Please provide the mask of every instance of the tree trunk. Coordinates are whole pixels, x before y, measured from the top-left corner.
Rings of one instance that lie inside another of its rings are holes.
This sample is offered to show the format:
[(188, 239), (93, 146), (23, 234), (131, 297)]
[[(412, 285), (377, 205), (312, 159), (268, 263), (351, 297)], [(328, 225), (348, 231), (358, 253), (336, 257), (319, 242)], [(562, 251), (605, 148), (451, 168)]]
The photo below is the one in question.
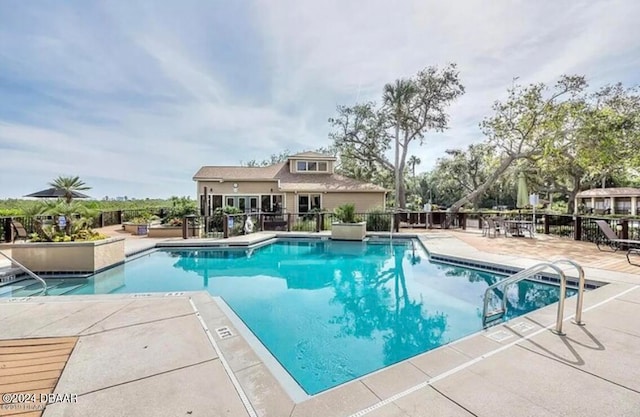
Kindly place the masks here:
[(458, 212), (464, 204), (478, 200), (498, 179), (510, 166), (517, 158), (516, 156), (507, 156), (501, 163), (497, 170), (492, 173), (483, 184), (482, 184), (476, 189), (464, 197), (457, 201), (451, 206), (450, 211), (454, 213)]
[(575, 210), (575, 198), (578, 193), (579, 193), (581, 186), (581, 179), (578, 177), (574, 177), (574, 186), (570, 193), (569, 194), (569, 200), (567, 206), (567, 214), (573, 214)]
[(395, 209), (401, 207), (400, 200), (400, 172), (399, 165), (400, 153), (399, 132), (400, 128), (398, 123), (396, 120), (395, 133), (395, 162), (394, 166), (395, 170)]
[(408, 151), (409, 140), (407, 138), (407, 133), (405, 130), (405, 137), (403, 141), (402, 153), (399, 158), (399, 181), (399, 204), (400, 208), (406, 208), (406, 187), (404, 174), (406, 165), (406, 159)]

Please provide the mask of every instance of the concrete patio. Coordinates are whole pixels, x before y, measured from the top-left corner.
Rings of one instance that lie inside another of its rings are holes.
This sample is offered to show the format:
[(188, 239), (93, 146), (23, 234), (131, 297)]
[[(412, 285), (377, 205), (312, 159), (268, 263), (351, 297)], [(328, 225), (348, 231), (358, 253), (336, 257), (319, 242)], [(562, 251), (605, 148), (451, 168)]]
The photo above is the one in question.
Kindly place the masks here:
[[(0, 300), (1, 340), (75, 335), (79, 338), (54, 392), (78, 395), (78, 402), (48, 404), (43, 416), (227, 416), (322, 417), (521, 416), (640, 416), (640, 326), (636, 325), (640, 310), (640, 267), (628, 267), (623, 254), (598, 252), (593, 244), (541, 236), (536, 239), (485, 238), (474, 231), (419, 231), (419, 237), (430, 253), (522, 268), (547, 259), (571, 258), (584, 265), (588, 279), (609, 284), (585, 294), (584, 328), (565, 321), (563, 338), (552, 333), (557, 305), (552, 305), (309, 398), (293, 398), (255, 349), (236, 319), (228, 314), (223, 301), (203, 292), (187, 293), (42, 297)], [(138, 237), (127, 241), (129, 254), (154, 243)], [(568, 320), (575, 307), (575, 298), (567, 300), (565, 316)], [(231, 336), (219, 336), (215, 329), (225, 329)], [(0, 415), (12, 415), (6, 411), (0, 408)], [(249, 240), (266, 238), (257, 234)]]

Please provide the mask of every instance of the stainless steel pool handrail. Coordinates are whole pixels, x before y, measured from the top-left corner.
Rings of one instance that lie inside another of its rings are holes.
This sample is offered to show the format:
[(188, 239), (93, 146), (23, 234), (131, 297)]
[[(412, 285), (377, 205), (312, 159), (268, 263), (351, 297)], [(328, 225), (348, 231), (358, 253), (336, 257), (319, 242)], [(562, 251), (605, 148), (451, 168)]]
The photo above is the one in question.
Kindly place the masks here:
[(552, 263), (548, 262), (540, 263), (526, 269), (508, 277), (505, 279), (489, 286), (485, 291), (483, 307), (483, 326), (487, 326), (487, 318), (492, 314), (488, 314), (488, 310), (489, 298), (495, 288), (503, 286), (502, 305), (500, 311), (503, 315), (506, 311), (506, 288), (511, 285), (535, 275), (546, 269), (551, 269), (555, 271), (560, 278), (560, 289), (556, 325), (553, 332), (559, 335), (565, 335), (562, 331), (567, 282), (566, 274), (555, 263), (566, 263), (576, 267), (580, 274), (579, 283), (577, 308), (575, 324), (582, 325), (581, 319), (584, 284), (584, 270), (576, 263), (569, 260), (559, 260)]
[[(510, 276), (489, 286), (485, 291), (483, 309), (483, 321), (488, 317), (487, 310), (489, 301), (489, 297), (493, 290), (499, 287), (504, 287), (505, 289), (510, 285), (533, 276), (542, 271), (548, 268), (551, 264), (547, 262), (544, 262), (525, 269)], [(502, 312), (506, 311), (506, 292), (503, 293), (501, 311)]]
[(584, 299), (585, 277), (585, 273), (583, 268), (579, 264), (574, 261), (567, 259), (561, 259), (553, 262), (554, 265), (561, 264), (559, 263), (570, 265), (576, 268), (578, 272), (578, 290), (575, 315), (573, 323), (580, 326), (584, 326), (586, 324), (582, 321), (583, 303)]
[(0, 251), (0, 255), (4, 256), (7, 259), (12, 263), (16, 265), (26, 273), (33, 278), (42, 284), (43, 288), (43, 289), (39, 294), (39, 295), (44, 293), (46, 296), (47, 286), (46, 281), (37, 275), (20, 263), (14, 259), (10, 257), (4, 253)]

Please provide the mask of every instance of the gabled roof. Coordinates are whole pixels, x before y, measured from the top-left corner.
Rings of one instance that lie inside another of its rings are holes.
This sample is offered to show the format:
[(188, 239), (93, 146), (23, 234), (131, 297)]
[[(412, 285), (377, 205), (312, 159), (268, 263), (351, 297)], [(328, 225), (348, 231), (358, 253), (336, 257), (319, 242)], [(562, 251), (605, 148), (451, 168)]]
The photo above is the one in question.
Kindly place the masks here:
[(577, 198), (588, 198), (593, 197), (597, 198), (610, 197), (634, 197), (632, 196), (640, 197), (640, 188), (622, 187), (614, 187), (610, 188), (599, 188), (582, 191), (577, 194)]
[(278, 181), (275, 176), (286, 163), (281, 163), (262, 167), (223, 166), (204, 166), (200, 168), (193, 178), (195, 180), (239, 180), (262, 181)]
[(338, 159), (333, 156), (324, 154), (316, 152), (310, 151), (306, 152), (304, 152), (289, 156), (288, 159), (311, 159), (332, 160), (336, 160)]
[(263, 167), (217, 166), (205, 166), (199, 169), (193, 178), (194, 180), (223, 181), (280, 181), (280, 191), (291, 192), (297, 191), (305, 192), (386, 192), (386, 189), (377, 185), (334, 174), (294, 174), (290, 172), (288, 163), (281, 163)]
[(285, 164), (275, 176), (280, 180), (281, 191), (297, 191), (322, 192), (326, 191), (343, 192), (347, 191), (364, 192), (384, 192), (388, 190), (377, 185), (353, 179), (337, 174), (297, 174), (289, 172), (289, 167)]

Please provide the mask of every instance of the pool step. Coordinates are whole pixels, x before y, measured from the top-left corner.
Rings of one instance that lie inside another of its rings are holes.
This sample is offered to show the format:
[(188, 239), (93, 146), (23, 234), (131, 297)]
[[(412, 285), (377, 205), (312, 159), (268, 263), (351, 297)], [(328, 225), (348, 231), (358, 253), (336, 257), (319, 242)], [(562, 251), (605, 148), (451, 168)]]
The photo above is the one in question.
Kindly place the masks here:
[(33, 279), (24, 280), (0, 287), (0, 297), (14, 297), (23, 296), (34, 295), (42, 290), (42, 284), (37, 281)]
[(506, 312), (506, 310), (502, 309), (497, 309), (489, 312), (485, 315), (484, 322), (485, 326), (490, 326), (496, 324), (501, 321), (504, 317)]
[(19, 276), (25, 273), (20, 268), (9, 266), (0, 267), (0, 286), (6, 285), (20, 280)]
[[(42, 289), (41, 283), (33, 279), (28, 279), (12, 285), (0, 287), (0, 297), (25, 297), (41, 295)], [(63, 295), (73, 291), (85, 285), (87, 281), (79, 280), (68, 281), (62, 280), (51, 279), (47, 281), (47, 295)]]

